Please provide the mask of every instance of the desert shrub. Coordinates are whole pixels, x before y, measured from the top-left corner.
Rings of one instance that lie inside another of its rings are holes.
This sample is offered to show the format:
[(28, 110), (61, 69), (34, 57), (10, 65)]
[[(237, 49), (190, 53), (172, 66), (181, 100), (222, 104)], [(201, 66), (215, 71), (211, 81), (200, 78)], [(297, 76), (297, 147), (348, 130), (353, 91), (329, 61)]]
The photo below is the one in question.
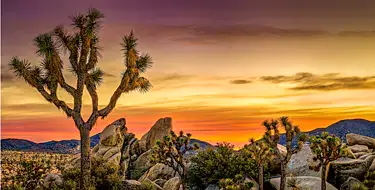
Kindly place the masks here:
[(219, 187), (223, 189), (224, 190), (246, 190), (251, 189), (254, 185), (253, 183), (249, 182), (245, 182), (245, 177), (243, 176), (244, 175), (238, 174), (232, 179), (233, 178), (228, 178), (219, 180)]
[(191, 164), (189, 168), (189, 185), (191, 189), (203, 189), (210, 184), (218, 184), (220, 179), (233, 179), (238, 174), (239, 174), (253, 178), (256, 178), (258, 174), (256, 162), (251, 158), (251, 156), (242, 151), (234, 151), (234, 146), (228, 143), (220, 143), (214, 148), (209, 148), (203, 151), (201, 151), (195, 156), (191, 158)]
[(365, 179), (363, 183), (363, 184), (369, 188), (371, 188), (375, 187), (375, 171), (370, 172), (369, 170), (365, 176)]
[(3, 186), (1, 186), (5, 189), (37, 189), (41, 189), (43, 186), (43, 181), (47, 171), (51, 168), (51, 165), (49, 161), (43, 160), (24, 160), (19, 163), (19, 167), (16, 174), (15, 175), (10, 177), (12, 179), (1, 179), (9, 182), (9, 183)]
[[(121, 181), (122, 181), (121, 177), (118, 173), (119, 168), (115, 165), (104, 161), (100, 159), (92, 159), (92, 166), (90, 182), (92, 189), (110, 189), (114, 190), (121, 189)], [(79, 189), (80, 169), (78, 168), (69, 168), (71, 169), (64, 170), (62, 174), (64, 181), (63, 187), (60, 189)]]

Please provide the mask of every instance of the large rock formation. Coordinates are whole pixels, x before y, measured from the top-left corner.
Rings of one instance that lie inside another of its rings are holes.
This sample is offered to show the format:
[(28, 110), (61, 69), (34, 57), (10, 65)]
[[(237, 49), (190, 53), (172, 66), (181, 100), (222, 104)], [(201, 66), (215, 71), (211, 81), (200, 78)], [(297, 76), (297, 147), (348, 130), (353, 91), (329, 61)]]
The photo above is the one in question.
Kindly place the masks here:
[(351, 133), (346, 135), (346, 138), (349, 145), (364, 145), (371, 149), (375, 149), (375, 139), (370, 137), (360, 135)]
[(164, 190), (179, 190), (182, 183), (179, 177), (175, 177), (170, 179), (164, 184), (163, 189)]
[[(321, 188), (321, 178), (317, 177), (307, 176), (297, 176), (299, 177), (294, 177), (296, 178), (300, 188), (303, 189), (316, 190), (320, 190)], [(274, 178), (270, 180), (270, 181), (274, 187), (278, 190), (280, 189), (280, 178)], [(334, 186), (328, 183), (326, 183), (327, 190), (338, 190)], [(291, 179), (291, 177), (287, 177), (287, 181)], [(288, 190), (292, 190), (292, 188), (285, 188)]]
[(138, 180), (144, 173), (154, 165), (151, 162), (152, 149), (155, 145), (157, 140), (162, 140), (164, 137), (169, 135), (172, 128), (172, 122), (171, 118), (167, 117), (168, 118), (163, 118), (159, 119), (143, 137), (139, 140), (131, 140), (132, 144), (126, 145), (129, 147), (125, 154), (125, 157), (128, 157), (129, 161), (128, 176), (132, 179)]
[[(100, 140), (98, 144), (91, 150), (91, 159), (100, 160), (104, 163), (113, 165), (120, 166), (121, 154), (121, 149), (123, 145), (124, 141), (124, 135), (127, 131), (126, 124), (126, 119), (122, 118), (110, 124), (104, 129), (100, 135)], [(76, 154), (72, 160), (71, 163), (66, 166), (66, 168), (77, 167), (79, 168), (81, 163), (80, 158), (80, 154)]]
[(169, 135), (172, 129), (172, 119), (168, 117), (166, 118), (162, 118), (157, 121), (147, 133), (143, 135), (141, 139), (139, 141), (139, 147), (142, 152), (152, 149), (155, 144), (157, 140), (160, 140), (164, 138), (164, 136)]
[(166, 165), (159, 163), (153, 166), (146, 172), (143, 175), (143, 176), (138, 180), (142, 182), (143, 180), (148, 179), (152, 181), (159, 179), (169, 179), (174, 177), (178, 174), (172, 168)]
[[(280, 160), (275, 156), (273, 156), (272, 161), (270, 163), (270, 173), (273, 174), (280, 174), (281, 172), (281, 160)], [(285, 157), (287, 153), (287, 151), (286, 147), (280, 144), (277, 144), (277, 147), (283, 157)]]
[(314, 161), (313, 159), (314, 155), (310, 148), (308, 144), (305, 144), (301, 150), (296, 154), (293, 154), (287, 166), (287, 172), (288, 174), (292, 174), (294, 176), (312, 176), (319, 177), (320, 173), (316, 171), (309, 169), (309, 165), (310, 166), (318, 165), (320, 163), (318, 161)]
[(375, 158), (375, 155), (371, 155), (363, 159), (353, 159), (345, 158), (341, 159), (331, 162), (329, 169), (327, 180), (330, 183), (334, 185), (339, 188), (349, 177), (353, 177), (359, 180), (363, 180), (366, 173), (369, 169), (370, 166)]
[(126, 120), (123, 118), (120, 119), (107, 126), (102, 132), (100, 136), (100, 139), (99, 144), (94, 147), (91, 152), (92, 159), (101, 160), (106, 163), (112, 163), (113, 165), (120, 166), (121, 155), (121, 151), (124, 141), (124, 136), (127, 131), (126, 124)]

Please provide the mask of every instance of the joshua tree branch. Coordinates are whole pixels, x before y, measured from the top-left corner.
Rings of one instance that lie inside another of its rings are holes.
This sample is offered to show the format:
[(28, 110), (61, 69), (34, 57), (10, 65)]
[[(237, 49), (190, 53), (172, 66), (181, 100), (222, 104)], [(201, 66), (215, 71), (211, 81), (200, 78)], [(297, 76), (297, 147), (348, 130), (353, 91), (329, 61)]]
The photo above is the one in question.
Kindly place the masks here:
[(123, 76), (120, 84), (113, 94), (110, 100), (110, 101), (106, 107), (100, 110), (99, 111), (99, 116), (103, 118), (104, 118), (113, 110), (116, 105), (117, 101), (120, 97), (123, 92), (127, 92), (129, 91), (128, 86), (130, 79), (130, 78), (128, 75), (124, 74)]
[(73, 116), (74, 112), (65, 102), (58, 99), (57, 96), (53, 96), (48, 93), (43, 87), (42, 85), (38, 85), (36, 88), (44, 98), (48, 101), (52, 103), (58, 108), (63, 110), (66, 114), (69, 117)]

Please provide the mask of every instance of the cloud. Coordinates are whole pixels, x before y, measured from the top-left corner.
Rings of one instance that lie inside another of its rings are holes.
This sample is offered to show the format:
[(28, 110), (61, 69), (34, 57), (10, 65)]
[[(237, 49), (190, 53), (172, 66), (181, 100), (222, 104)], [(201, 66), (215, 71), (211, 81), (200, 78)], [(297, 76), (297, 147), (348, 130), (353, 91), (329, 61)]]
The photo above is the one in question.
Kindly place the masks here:
[(240, 79), (236, 79), (238, 80), (232, 80), (231, 79), (230, 84), (248, 84), (253, 82), (249, 80)]
[(305, 72), (301, 72), (293, 75), (287, 76), (283, 75), (275, 76), (264, 76), (260, 78), (263, 81), (269, 82), (277, 84), (284, 83), (291, 83), (297, 85), (288, 89), (297, 91), (304, 90), (331, 91), (334, 90), (341, 90), (345, 89), (347, 90), (370, 89), (375, 89), (375, 76), (357, 77), (359, 76), (342, 76), (338, 73), (331, 73), (319, 75), (311, 73)]

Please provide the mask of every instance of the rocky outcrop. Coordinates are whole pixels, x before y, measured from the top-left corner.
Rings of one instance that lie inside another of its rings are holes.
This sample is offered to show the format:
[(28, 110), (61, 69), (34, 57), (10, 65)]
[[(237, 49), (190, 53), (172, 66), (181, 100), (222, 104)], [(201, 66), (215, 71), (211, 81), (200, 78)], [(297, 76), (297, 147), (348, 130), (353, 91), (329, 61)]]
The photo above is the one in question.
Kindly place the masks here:
[(166, 118), (162, 118), (157, 121), (147, 133), (143, 135), (141, 139), (139, 141), (139, 147), (142, 152), (146, 151), (152, 148), (155, 144), (157, 140), (161, 140), (165, 137), (163, 136), (169, 135), (172, 129), (172, 119), (168, 117)]
[(348, 147), (353, 153), (364, 152), (366, 153), (371, 151), (370, 150), (366, 145), (361, 145), (355, 144), (357, 145), (349, 146)]
[(179, 190), (182, 183), (181, 182), (180, 178), (179, 177), (175, 177), (170, 179), (164, 184), (163, 189), (164, 190)]
[(131, 163), (131, 167), (132, 166), (129, 172), (129, 177), (132, 179), (138, 179), (150, 168), (155, 164), (151, 163), (152, 154), (152, 150), (150, 149), (139, 156), (135, 161)]
[(371, 164), (375, 158), (375, 155), (371, 155), (364, 159), (365, 160), (359, 159), (345, 159), (341, 160), (341, 159), (331, 162), (329, 169), (327, 180), (330, 183), (336, 186), (336, 187), (340, 187), (345, 181), (349, 179), (349, 177), (353, 177), (359, 180), (363, 180), (366, 173), (371, 165)]
[(369, 171), (375, 171), (375, 158), (369, 168)]
[(146, 172), (144, 174), (138, 181), (142, 181), (141, 182), (146, 179), (153, 181), (157, 179), (169, 179), (174, 177), (178, 174), (172, 168), (166, 165), (159, 163), (153, 166)]
[[(299, 176), (294, 178), (298, 179), (297, 180), (297, 184), (298, 182), (300, 187), (302, 189), (316, 190), (320, 190), (321, 188), (321, 178), (317, 177), (307, 176)], [(280, 178), (274, 178), (270, 180), (271, 184), (278, 190), (280, 189)], [(327, 190), (338, 190), (334, 186), (328, 183), (326, 183)], [(291, 179), (291, 177), (287, 177), (287, 181)], [(285, 188), (288, 190), (292, 190), (292, 188)]]
[(138, 180), (144, 173), (155, 164), (151, 163), (152, 149), (155, 144), (157, 140), (162, 140), (164, 137), (169, 135), (172, 128), (172, 122), (171, 118), (167, 117), (168, 118), (162, 118), (157, 121), (146, 134), (142, 136), (140, 140), (135, 139), (131, 140), (126, 151), (125, 155), (128, 159), (129, 165), (128, 172), (128, 177), (132, 179)]
[(364, 145), (371, 149), (375, 149), (375, 139), (370, 137), (360, 135), (351, 133), (346, 135), (346, 139), (349, 145)]
[(121, 151), (124, 141), (124, 136), (127, 131), (126, 124), (126, 122), (124, 118), (122, 118), (118, 120), (107, 126), (102, 132), (100, 136), (100, 140), (98, 145), (97, 145), (92, 149), (91, 154), (92, 159), (101, 160), (105, 163), (111, 163), (114, 165), (120, 166), (121, 155)]
[(320, 173), (316, 171), (309, 169), (310, 166), (318, 165), (319, 163), (318, 161), (314, 161), (313, 159), (314, 155), (311, 150), (309, 145), (305, 144), (301, 150), (296, 154), (293, 154), (290, 161), (288, 163), (287, 168), (287, 172), (288, 174), (292, 174), (294, 176), (312, 176), (319, 177)]

